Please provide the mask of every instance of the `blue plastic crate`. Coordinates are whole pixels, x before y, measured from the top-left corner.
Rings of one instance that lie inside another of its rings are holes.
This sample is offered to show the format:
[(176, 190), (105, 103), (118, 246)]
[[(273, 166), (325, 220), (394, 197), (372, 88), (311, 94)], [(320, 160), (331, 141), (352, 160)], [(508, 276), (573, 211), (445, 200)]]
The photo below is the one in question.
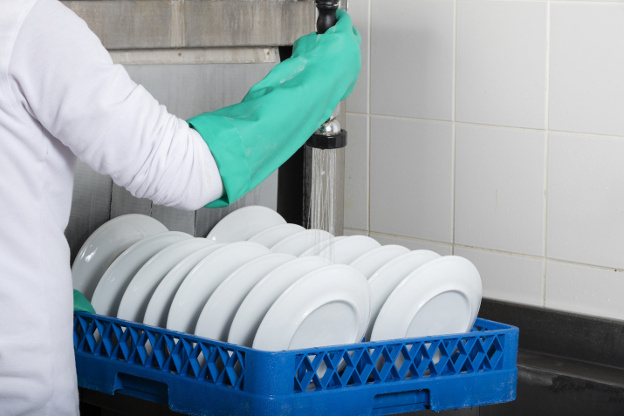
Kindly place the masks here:
[(74, 344), (79, 386), (110, 394), (117, 392), (168, 405), (172, 410), (191, 415), (350, 415), (382, 415), (429, 409), (436, 411), (501, 403), (514, 400), (516, 395), (518, 328), (478, 318), (472, 333), (455, 335), (357, 344), (273, 353), (256, 350), (108, 317), (84, 313), (74, 313)]

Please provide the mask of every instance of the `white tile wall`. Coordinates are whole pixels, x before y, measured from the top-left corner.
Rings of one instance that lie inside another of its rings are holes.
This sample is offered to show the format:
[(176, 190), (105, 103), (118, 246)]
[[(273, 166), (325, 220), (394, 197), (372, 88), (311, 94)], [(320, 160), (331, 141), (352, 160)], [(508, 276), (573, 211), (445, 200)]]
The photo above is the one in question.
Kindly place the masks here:
[(452, 235), (452, 123), (375, 116), (371, 118), (370, 203), (370, 227), (371, 231), (451, 243)]
[(455, 242), (459, 244), (533, 255), (542, 255), (544, 238), (545, 138), (545, 133), (541, 131), (459, 124), (456, 127), (456, 179), (455, 202)]
[(624, 316), (624, 303), (621, 298), (624, 293), (624, 273), (620, 270), (596, 268), (576, 264), (547, 261), (546, 276), (546, 299), (545, 306), (549, 308), (582, 314), (604, 317), (621, 320)]
[(551, 4), (550, 98), (549, 124), (552, 130), (619, 135), (624, 135), (624, 35), (624, 3), (598, 4), (569, 2)]
[(348, 11), (360, 34), (362, 41), (361, 47), (362, 57), (362, 66), (360, 76), (347, 102), (347, 111), (355, 113), (367, 113), (369, 110), (369, 82), (370, 78), (369, 74), (370, 70), (369, 60), (370, 38), (370, 34), (368, 22), (369, 18), (369, 14), (370, 0), (357, 0), (355, 1), (350, 1)]
[(544, 282), (544, 260), (540, 258), (517, 256), (505, 253), (473, 249), (459, 246), (455, 248), (454, 254), (469, 259), (478, 269), (482, 280), (483, 288), (483, 297), (491, 299), (497, 299), (511, 302), (537, 306), (543, 306)]
[(371, 45), (371, 113), (377, 114), (448, 120), (452, 118), (453, 73), (454, 1), (446, 0), (374, 0), (372, 4)]
[(547, 256), (551, 258), (608, 267), (624, 269), (624, 164), (622, 160), (624, 153), (624, 141), (620, 138), (612, 138), (561, 133), (550, 133), (549, 143), (548, 204), (548, 231)]
[(547, 7), (545, 3), (521, 2), (457, 1), (457, 26), (456, 111), (457, 121), (535, 128), (545, 128), (546, 76), (546, 49)]
[(348, 144), (345, 149), (345, 186), (344, 207), (345, 211), (344, 226), (348, 228), (363, 230), (368, 230), (369, 185), (368, 178), (369, 174), (368, 165), (368, 131), (369, 117), (366, 115), (354, 114), (348, 114), (346, 122), (349, 127), (347, 139)]
[[(621, 298), (624, 291), (624, 151), (624, 1), (524, 0), (353, 0), (349, 3), (355, 23), (365, 35), (365, 63), (368, 67), (348, 103), (349, 119), (347, 127), (363, 135), (363, 119), (370, 116), (368, 177), (361, 166), (351, 166), (347, 194), (352, 202), (346, 213), (351, 232), (368, 234), (385, 244), (402, 244), (412, 248), (428, 248), (443, 254), (457, 253), (473, 260), (482, 273), (486, 297), (624, 320)], [(362, 163), (364, 148), (352, 148), (347, 164)], [(365, 188), (369, 193), (370, 211), (352, 206), (362, 203)]]

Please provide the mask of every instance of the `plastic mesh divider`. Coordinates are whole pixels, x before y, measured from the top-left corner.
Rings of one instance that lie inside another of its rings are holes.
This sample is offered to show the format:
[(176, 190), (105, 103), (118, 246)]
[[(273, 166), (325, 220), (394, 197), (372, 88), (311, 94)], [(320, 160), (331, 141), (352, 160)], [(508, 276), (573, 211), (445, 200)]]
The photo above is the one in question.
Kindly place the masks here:
[(167, 335), (163, 334), (156, 334), (156, 338), (153, 344), (154, 346), (151, 359), (151, 363), (154, 368), (165, 369), (166, 364), (169, 357), (169, 350), (167, 342)]
[(457, 336), (409, 342), (377, 343), (361, 348), (344, 349), (297, 356), (295, 369), (295, 391), (325, 390), (355, 385), (382, 383), (413, 379), (489, 371), (503, 368), (504, 335), (488, 334), (482, 328), (476, 327), (475, 331)]
[(344, 368), (341, 372), (340, 376), (341, 386), (357, 385), (361, 385), (362, 383), (361, 379), (359, 378), (356, 370), (357, 362), (363, 353), (363, 349), (359, 348), (351, 351), (346, 350), (343, 355), (344, 363)]
[[(274, 353), (255, 351), (247, 352), (245, 348), (118, 319), (77, 312), (74, 316), (74, 346), (76, 353), (104, 357), (114, 361), (138, 366), (151, 371), (159, 371), (209, 383), (242, 390), (245, 383), (245, 353), (263, 356), (267, 354), (290, 360), (294, 364), (292, 393), (302, 393), (394, 382), (413, 379), (422, 379), (469, 373), (487, 372), (503, 369), (509, 366), (506, 362), (505, 343), (507, 339), (500, 324), (494, 323), (493, 330), (486, 325), (475, 325), (472, 331), (466, 334), (387, 342), (371, 342), (327, 349), (319, 348), (298, 351)], [(259, 377), (256, 373), (248, 377)], [(275, 363), (284, 361), (280, 358)]]
[(244, 353), (237, 350), (223, 347), (195, 337), (172, 333), (166, 330), (97, 315), (74, 314), (74, 347), (76, 351), (96, 356), (101, 356), (130, 364), (165, 372), (241, 389), (244, 381)]
[(299, 355), (296, 357), (295, 380), (295, 391), (300, 392), (307, 391), (310, 384), (312, 380), (316, 373), (316, 368), (313, 364), (314, 358), (316, 358), (316, 355)]
[(504, 347), (503, 346), (503, 338), (500, 336), (495, 336), (490, 348), (487, 352), (487, 356), (488, 356), (492, 364), (492, 368), (498, 370), (502, 368), (502, 360)]

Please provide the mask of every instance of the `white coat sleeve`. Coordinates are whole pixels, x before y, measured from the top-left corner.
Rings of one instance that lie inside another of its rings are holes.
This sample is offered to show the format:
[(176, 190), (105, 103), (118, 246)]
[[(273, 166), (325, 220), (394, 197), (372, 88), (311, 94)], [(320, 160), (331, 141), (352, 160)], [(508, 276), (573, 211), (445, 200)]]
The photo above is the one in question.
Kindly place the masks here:
[(26, 108), (52, 136), (58, 139), (78, 157), (99, 173), (111, 176), (115, 183), (127, 189), (136, 197), (150, 199), (156, 203), (185, 209), (196, 209), (220, 197), (223, 189), (217, 166), (205, 142), (185, 121), (169, 113), (141, 86), (134, 83), (121, 65), (115, 65), (98, 38), (88, 28), (85, 22), (56, 0), (38, 0), (17, 37), (9, 71), (16, 89), (26, 98)]

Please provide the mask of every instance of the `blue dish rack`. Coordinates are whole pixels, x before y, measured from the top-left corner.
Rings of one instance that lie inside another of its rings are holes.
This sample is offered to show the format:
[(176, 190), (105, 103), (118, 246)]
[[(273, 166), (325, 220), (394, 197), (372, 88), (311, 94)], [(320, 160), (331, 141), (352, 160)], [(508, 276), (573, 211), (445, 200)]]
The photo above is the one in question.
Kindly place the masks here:
[(76, 312), (74, 316), (74, 345), (79, 386), (112, 395), (116, 392), (167, 405), (173, 410), (184, 414), (201, 416), (322, 415), (383, 415), (430, 409), (436, 411), (502, 403), (514, 400), (516, 395), (518, 328), (479, 318), (470, 333), (445, 336), (366, 343), (273, 353), (261, 351), (95, 314)]

